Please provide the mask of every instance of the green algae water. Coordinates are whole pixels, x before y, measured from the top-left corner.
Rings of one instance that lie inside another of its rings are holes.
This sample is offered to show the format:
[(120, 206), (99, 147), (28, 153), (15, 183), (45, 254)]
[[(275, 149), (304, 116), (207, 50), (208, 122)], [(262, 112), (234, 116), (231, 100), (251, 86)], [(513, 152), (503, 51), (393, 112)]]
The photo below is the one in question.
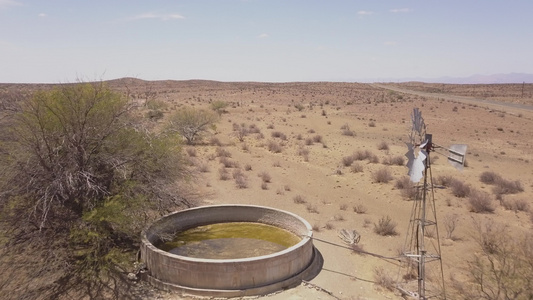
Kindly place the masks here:
[(261, 223), (245, 222), (231, 222), (227, 223), (219, 223), (201, 226), (180, 232), (170, 241), (159, 244), (157, 247), (165, 251), (175, 254), (190, 257), (212, 259), (231, 259), (246, 258), (266, 255), (278, 252), (290, 247), (300, 242), (301, 238), (290, 232), (281, 228)]

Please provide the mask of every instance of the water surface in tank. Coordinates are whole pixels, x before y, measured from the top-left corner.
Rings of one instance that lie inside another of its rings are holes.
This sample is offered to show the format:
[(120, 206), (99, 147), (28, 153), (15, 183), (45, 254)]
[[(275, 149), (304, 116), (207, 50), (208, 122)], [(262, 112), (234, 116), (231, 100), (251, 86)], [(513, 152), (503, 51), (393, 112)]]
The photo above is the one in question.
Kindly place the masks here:
[(195, 227), (178, 233), (172, 240), (156, 245), (159, 248), (174, 254), (190, 257), (198, 258), (217, 259), (232, 259), (245, 258), (266, 255), (281, 251), (298, 243), (301, 238), (290, 232), (281, 228), (261, 223), (247, 222), (229, 222), (227, 223), (218, 223)]

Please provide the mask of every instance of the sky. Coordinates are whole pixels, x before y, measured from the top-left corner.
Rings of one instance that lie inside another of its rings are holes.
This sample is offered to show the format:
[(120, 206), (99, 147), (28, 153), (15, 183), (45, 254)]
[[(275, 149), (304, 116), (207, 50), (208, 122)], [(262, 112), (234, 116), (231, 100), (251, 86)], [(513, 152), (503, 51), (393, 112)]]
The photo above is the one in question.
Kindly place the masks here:
[(224, 81), (292, 82), (297, 81), (376, 81), (393, 78), (410, 78), (464, 77), (476, 74), (533, 73), (533, 0), (354, 0), (350, 1), (324, 0), (104, 0), (0, 0), (0, 83), (62, 83), (80, 80), (105, 80), (126, 77), (133, 77), (146, 80), (177, 80), (200, 79)]

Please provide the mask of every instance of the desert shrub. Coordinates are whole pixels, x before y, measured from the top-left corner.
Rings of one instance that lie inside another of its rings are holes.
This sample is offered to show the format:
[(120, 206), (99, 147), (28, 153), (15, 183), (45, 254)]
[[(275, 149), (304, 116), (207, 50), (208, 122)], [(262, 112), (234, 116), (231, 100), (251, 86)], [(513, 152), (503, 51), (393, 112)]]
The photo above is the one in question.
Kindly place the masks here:
[(322, 143), (323, 139), (321, 135), (316, 135), (312, 137), (313, 141), (313, 142), (318, 143)]
[(344, 211), (347, 210), (348, 206), (348, 205), (344, 203), (339, 205), (339, 209)]
[(344, 221), (345, 219), (343, 215), (339, 214), (335, 214), (334, 216), (334, 220), (337, 221)]
[(490, 184), (491, 185), (496, 183), (497, 181), (501, 179), (501, 176), (491, 171), (486, 171), (480, 174), (480, 181), (486, 184)]
[(353, 155), (348, 155), (350, 156), (346, 156), (342, 158), (342, 164), (346, 167), (351, 166), (355, 159)]
[(385, 158), (384, 157), (383, 164), (388, 165), (404, 166), (405, 160), (403, 156), (395, 156), (393, 157), (389, 156)]
[(268, 150), (274, 153), (281, 153), (283, 148), (282, 147), (278, 142), (270, 140), (267, 145)]
[(335, 228), (334, 224), (330, 222), (326, 222), (325, 227), (324, 225), (325, 229), (330, 230), (336, 229)]
[(394, 291), (396, 283), (395, 282), (391, 275), (387, 273), (383, 267), (379, 267), (374, 270), (374, 282), (381, 287), (387, 289), (385, 290)]
[(216, 156), (219, 157), (224, 157), (231, 158), (232, 156), (230, 152), (222, 147), (217, 147), (215, 151)]
[(446, 230), (446, 238), (449, 239), (454, 239), (453, 233), (455, 230), (459, 221), (459, 216), (456, 214), (447, 214), (443, 219), (444, 226)]
[(221, 100), (218, 100), (211, 102), (210, 107), (213, 110), (220, 116), (223, 113), (227, 112), (226, 109), (229, 105), (230, 104), (226, 102)]
[(271, 136), (274, 138), (280, 138), (282, 140), (287, 140), (287, 136), (283, 133), (279, 131), (275, 131), (271, 133)]
[(306, 207), (306, 208), (309, 213), (313, 213), (318, 214), (319, 212), (316, 206), (311, 204), (307, 204)]
[(274, 125), (273, 124), (269, 124), (268, 126), (267, 124), (267, 129), (274, 129)]
[(246, 164), (244, 167), (245, 171), (251, 171), (252, 169), (252, 168), (251, 164)]
[(484, 223), (477, 221), (474, 225), (476, 229), (475, 239), (478, 245), (467, 262), (468, 277), (467, 286), (459, 289), (463, 299), (533, 299), (533, 267), (533, 238), (531, 233), (522, 234), (515, 232), (511, 232), (509, 228), (489, 220)]
[(284, 190), (287, 191), (291, 191), (291, 189), (289, 185), (284, 185)]
[(363, 256), (367, 253), (364, 249), (363, 245), (355, 243), (353, 244), (351, 244), (350, 247), (351, 248), (353, 253)]
[(353, 211), (358, 214), (365, 214), (367, 212), (367, 208), (362, 204), (358, 204), (358, 205), (353, 206)]
[(224, 156), (219, 158), (219, 161), (224, 167), (229, 168), (237, 168), (239, 163), (231, 159)]
[(312, 230), (315, 232), (320, 232), (321, 229), (319, 224), (315, 223), (312, 225)]
[(384, 236), (390, 236), (397, 235), (396, 229), (397, 223), (393, 221), (390, 217), (391, 216), (385, 216), (387, 217), (382, 217), (378, 222), (378, 224), (374, 223), (374, 232), (379, 235)]
[(389, 150), (389, 146), (387, 142), (383, 141), (379, 143), (377, 147), (379, 151), (380, 150), (383, 151), (387, 151)]
[(214, 146), (222, 146), (222, 144), (218, 138), (216, 137), (211, 137), (209, 141), (209, 145), (210, 144)]
[(501, 178), (497, 180), (495, 185), (493, 188), (493, 193), (497, 195), (514, 194), (521, 192), (523, 192), (523, 188), (521, 182), (517, 180), (518, 181), (512, 181)]
[(266, 183), (270, 183), (271, 181), (271, 177), (269, 173), (265, 171), (263, 171), (258, 174), (258, 175), (262, 180), (262, 181)]
[(281, 165), (280, 161), (274, 161), (272, 165), (274, 167), (281, 167)]
[(201, 173), (205, 173), (209, 172), (209, 166), (205, 163), (200, 163), (198, 166), (198, 171), (203, 172)]
[(299, 146), (297, 150), (297, 154), (298, 156), (302, 156), (304, 159), (304, 161), (309, 161), (309, 149), (308, 149), (303, 146)]
[(230, 175), (227, 169), (223, 167), (219, 169), (219, 179), (225, 181), (230, 179)]
[(232, 174), (236, 184), (237, 188), (242, 189), (246, 188), (248, 187), (248, 183), (247, 176), (239, 169), (235, 169)]
[(352, 165), (350, 169), (352, 173), (358, 173), (363, 172), (363, 166), (359, 163), (356, 163), (352, 164)]
[[(185, 199), (182, 180), (192, 175), (186, 165), (181, 146), (182, 137), (171, 131), (155, 133), (137, 123), (130, 99), (109, 89), (105, 84), (97, 82), (59, 85), (35, 92), (32, 96), (17, 102), (18, 108), (0, 117), (0, 246), (3, 275), (10, 274), (0, 284), (3, 298), (18, 299), (50, 299), (87, 298), (100, 299), (105, 297), (128, 298), (127, 291), (112, 289), (125, 280), (124, 271), (130, 268), (137, 252), (141, 229), (161, 214), (193, 205)], [(18, 285), (11, 294), (6, 287), (14, 282)], [(1, 110), (6, 109), (3, 97)]]
[(363, 151), (361, 150), (357, 150), (359, 151), (354, 152), (354, 154), (352, 155), (355, 160), (360, 161), (368, 159), (371, 155), (371, 152), (367, 150)]
[(406, 176), (402, 176), (402, 177), (396, 180), (394, 187), (397, 189), (405, 189), (413, 186), (413, 185), (410, 180), (410, 178)]
[(390, 182), (393, 178), (389, 169), (387, 168), (381, 168), (373, 173), (372, 175), (374, 182), (379, 183), (386, 183)]
[(401, 190), (401, 196), (406, 199), (416, 199), (418, 195), (418, 188), (415, 186), (411, 186)]
[(297, 195), (293, 197), (293, 202), (297, 204), (303, 204), (307, 202), (303, 196), (301, 195)]
[(409, 177), (405, 176), (401, 177), (401, 178), (396, 180), (395, 184), (395, 188), (401, 190), (401, 194), (403, 198), (410, 199), (415, 199), (417, 195), (417, 189), (415, 185), (411, 182)]
[(469, 185), (459, 180), (453, 179), (452, 179), (450, 183), (450, 186), (452, 193), (455, 197), (462, 198), (468, 197), (470, 193), (471, 189)]
[(185, 107), (172, 114), (169, 118), (169, 122), (168, 129), (177, 132), (186, 139), (187, 144), (193, 144), (198, 139), (202, 137), (204, 133), (208, 131), (219, 119), (219, 115), (211, 111), (204, 110), (191, 107)]
[(438, 176), (435, 181), (435, 184), (444, 186), (445, 187), (450, 187), (452, 182), (455, 180), (452, 176), (446, 175), (440, 175), (442, 176)]
[(259, 128), (254, 124), (250, 124), (248, 128), (249, 133), (255, 134), (259, 134), (261, 132)]
[(368, 157), (368, 161), (371, 163), (375, 164), (379, 163), (379, 157), (377, 155), (373, 154), (372, 154)]
[(315, 144), (314, 143), (313, 139), (309, 137), (310, 138), (306, 138), (305, 141), (305, 145), (309, 145), (308, 146)]
[(502, 199), (501, 202), (502, 207), (507, 210), (518, 211), (522, 211), (526, 212), (529, 211), (529, 204), (527, 200), (523, 199), (513, 199), (509, 200), (505, 199)]
[(349, 136), (355, 136), (355, 132), (351, 130), (348, 124), (343, 124), (345, 125), (341, 126), (341, 131), (342, 135)]
[(376, 127), (376, 123), (374, 121), (370, 121), (368, 124), (369, 127)]
[(469, 193), (468, 200), (471, 212), (480, 213), (493, 213), (495, 209), (491, 198), (489, 194), (485, 192), (476, 190), (473, 190), (473, 191)]
[(268, 190), (268, 184), (269, 183), (263, 182), (261, 184), (261, 189), (264, 190)]
[(235, 123), (233, 123), (233, 135), (237, 137), (239, 141), (243, 142), (246, 136), (250, 133), (249, 129), (246, 124), (243, 123), (239, 125)]
[(197, 153), (196, 148), (191, 147), (187, 147), (186, 150), (187, 154), (191, 157), (196, 157), (197, 155)]

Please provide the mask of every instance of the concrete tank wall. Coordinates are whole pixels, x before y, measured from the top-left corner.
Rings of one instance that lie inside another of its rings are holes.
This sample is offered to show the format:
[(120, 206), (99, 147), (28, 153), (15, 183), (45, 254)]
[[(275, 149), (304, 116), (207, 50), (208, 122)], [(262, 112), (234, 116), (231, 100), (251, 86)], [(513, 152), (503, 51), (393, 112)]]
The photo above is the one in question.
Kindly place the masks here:
[[(261, 288), (271, 286), (278, 290), (285, 287), (283, 282), (290, 282), (289, 279), (309, 268), (314, 258), (315, 253), (312, 241), (312, 230), (310, 224), (302, 218), (292, 213), (262, 206), (227, 205), (207, 206), (190, 209), (170, 214), (158, 220), (142, 234), (141, 258), (146, 264), (149, 276), (156, 282), (184, 288), (190, 290), (242, 290), (251, 289), (260, 292), (273, 290)], [(208, 259), (194, 258), (177, 255), (161, 250), (154, 246), (160, 239), (160, 235), (168, 235), (194, 227), (221, 222), (258, 222), (283, 228), (303, 238), (295, 245), (282, 251), (268, 255), (241, 259)]]

